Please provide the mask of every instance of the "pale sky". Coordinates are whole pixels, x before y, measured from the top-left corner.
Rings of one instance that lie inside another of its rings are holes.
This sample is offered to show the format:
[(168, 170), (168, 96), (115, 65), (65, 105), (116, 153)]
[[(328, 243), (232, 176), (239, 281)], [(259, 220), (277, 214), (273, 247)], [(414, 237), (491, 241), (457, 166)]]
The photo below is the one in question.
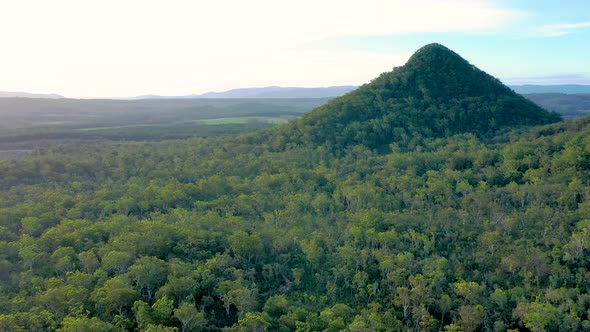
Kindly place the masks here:
[(0, 91), (23, 91), (37, 93), (56, 93), (70, 97), (121, 97), (147, 94), (182, 95), (244, 87), (358, 85), (369, 81), (382, 72), (403, 64), (418, 47), (431, 42), (442, 42), (476, 65), (508, 83), (558, 84), (563, 83), (590, 84), (590, 0), (567, 0), (567, 6), (556, 6), (557, 1), (457, 0), (356, 0), (212, 0), (104, 0), (98, 1), (76, 0), (0, 0)]

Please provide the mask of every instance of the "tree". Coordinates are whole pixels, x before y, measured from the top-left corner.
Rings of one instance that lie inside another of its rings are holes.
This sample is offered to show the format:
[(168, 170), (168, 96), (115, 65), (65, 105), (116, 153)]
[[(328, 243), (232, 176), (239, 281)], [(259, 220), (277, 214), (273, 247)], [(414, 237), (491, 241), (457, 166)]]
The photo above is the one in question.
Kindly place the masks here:
[(94, 271), (100, 267), (101, 263), (97, 255), (93, 249), (92, 249), (85, 251), (78, 254), (77, 256), (81, 266), (87, 273), (93, 273)]
[(263, 332), (268, 331), (269, 324), (263, 314), (257, 313), (246, 313), (235, 325), (227, 329), (230, 332)]
[(156, 301), (152, 306), (152, 316), (156, 324), (165, 325), (169, 325), (172, 315), (174, 308), (174, 301), (169, 299), (164, 296)]
[(339, 331), (345, 329), (348, 324), (351, 323), (354, 317), (354, 310), (345, 304), (339, 303), (331, 307), (324, 310), (320, 313), (320, 317), (327, 325), (326, 331)]
[(25, 265), (29, 270), (33, 269), (34, 265), (42, 256), (34, 240), (28, 235), (22, 235), (19, 241), (19, 249), (18, 253)]
[(137, 259), (136, 262), (128, 269), (128, 275), (141, 295), (145, 295), (149, 303), (151, 301), (157, 289), (165, 283), (168, 271), (166, 262), (155, 257), (147, 256)]
[(514, 317), (519, 319), (525, 326), (533, 332), (540, 332), (550, 330), (557, 330), (557, 324), (561, 318), (557, 309), (548, 303), (531, 302), (533, 303), (520, 302), (514, 310), (513, 315)]
[(54, 265), (54, 270), (61, 274), (65, 274), (65, 273), (73, 270), (75, 266), (76, 259), (77, 257), (75, 249), (72, 247), (60, 247), (51, 254), (50, 258)]
[(107, 332), (114, 331), (115, 327), (111, 324), (103, 321), (95, 317), (90, 318), (86, 317), (66, 317), (62, 323), (62, 327), (57, 329), (58, 332)]
[(111, 274), (120, 274), (124, 273), (127, 269), (133, 262), (134, 258), (132, 254), (128, 252), (114, 251), (109, 251), (102, 259), (102, 268)]
[(133, 314), (134, 312), (135, 319), (137, 326), (140, 330), (146, 329), (149, 325), (154, 323), (152, 315), (151, 308), (148, 303), (143, 301), (139, 300), (134, 302), (132, 309)]
[(465, 306), (461, 306), (459, 309), (460, 320), (458, 322), (464, 332), (470, 332), (477, 331), (482, 324), (485, 316), (485, 308), (481, 305), (469, 305)]
[(447, 294), (443, 294), (437, 302), (441, 315), (441, 322), (445, 322), (445, 315), (450, 312), (453, 306), (453, 303), (451, 297)]
[(188, 302), (183, 302), (178, 308), (174, 309), (174, 317), (180, 321), (182, 326), (182, 332), (197, 332), (204, 331), (207, 325), (207, 320), (205, 316), (204, 312), (200, 311), (192, 304)]
[(259, 254), (262, 250), (263, 246), (260, 238), (258, 234), (249, 234), (243, 231), (238, 231), (230, 236), (228, 240), (230, 247), (235, 254), (245, 258), (249, 262)]
[(289, 308), (289, 302), (287, 298), (283, 293), (279, 295), (274, 295), (269, 298), (264, 305), (263, 311), (267, 313), (272, 317), (277, 318), (287, 313)]
[(459, 281), (453, 284), (453, 289), (458, 296), (463, 299), (465, 303), (473, 305), (479, 303), (481, 291), (481, 287), (478, 283), (474, 282)]
[(45, 291), (40, 294), (39, 301), (44, 307), (54, 315), (56, 322), (60, 323), (62, 319), (72, 312), (84, 307), (85, 302), (88, 295), (88, 290), (84, 288), (78, 287), (71, 285), (64, 285), (62, 281), (50, 280), (53, 284)]
[(242, 316), (246, 313), (253, 311), (257, 308), (258, 304), (256, 297), (256, 291), (243, 286), (243, 281), (240, 279), (232, 281), (228, 280), (220, 282), (215, 291), (220, 295), (225, 307), (227, 315), (229, 314), (231, 305), (235, 306), (241, 316)]
[(138, 292), (132, 287), (128, 279), (123, 276), (115, 276), (105, 282), (103, 286), (98, 288), (91, 294), (91, 298), (101, 310), (105, 316), (109, 317), (115, 312), (122, 316), (124, 313), (125, 309), (131, 308), (134, 302), (139, 296)]
[(156, 325), (150, 324), (145, 330), (144, 332), (178, 332), (178, 328), (174, 327), (170, 327), (162, 325)]

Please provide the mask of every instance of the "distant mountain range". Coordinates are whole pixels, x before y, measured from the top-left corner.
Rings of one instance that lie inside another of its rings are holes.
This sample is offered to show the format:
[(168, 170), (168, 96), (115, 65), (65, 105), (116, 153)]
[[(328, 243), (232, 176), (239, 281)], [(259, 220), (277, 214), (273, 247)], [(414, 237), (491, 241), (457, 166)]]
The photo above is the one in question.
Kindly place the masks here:
[[(253, 99), (270, 99), (293, 98), (332, 98), (341, 96), (358, 88), (358, 86), (347, 85), (343, 86), (337, 86), (310, 88), (298, 87), (283, 87), (275, 86), (265, 87), (243, 88), (234, 89), (220, 92), (209, 92), (202, 94), (196, 94), (177, 96), (167, 96), (151, 94), (133, 97), (111, 98), (112, 99), (130, 100), (149, 99)], [(573, 94), (590, 94), (590, 85), (530, 85), (509, 85), (511, 89), (520, 94), (550, 93)], [(5, 97), (44, 98), (57, 99), (66, 97), (56, 94), (38, 94), (22, 92), (4, 92), (0, 91), (0, 98)]]
[(267, 99), (290, 98), (324, 98), (337, 97), (345, 94), (357, 88), (357, 86), (338, 86), (311, 88), (297, 87), (284, 87), (272, 86), (270, 87), (246, 88), (233, 89), (221, 92), (210, 92), (202, 94), (196, 94), (181, 96), (170, 96), (150, 95), (138, 96), (131, 99), (172, 99), (176, 98), (183, 99), (194, 99), (198, 98), (209, 99), (223, 99), (248, 98)]
[[(181, 96), (172, 96), (146, 95), (134, 97), (128, 99), (176, 99), (196, 98), (219, 99), (250, 98), (270, 99), (279, 98), (331, 98), (341, 96), (358, 88), (358, 86), (346, 85), (348, 86), (337, 86), (314, 88), (292, 87), (281, 87), (277, 86), (254, 88), (242, 88), (219, 92), (210, 92), (202, 94), (196, 94)], [(583, 94), (590, 93), (590, 85), (530, 85), (509, 85), (511, 89), (520, 94), (550, 93), (573, 94)]]
[(38, 98), (55, 99), (64, 98), (63, 96), (56, 94), (41, 94), (22, 92), (6, 92), (0, 91), (0, 98), (12, 98), (16, 97), (27, 98)]

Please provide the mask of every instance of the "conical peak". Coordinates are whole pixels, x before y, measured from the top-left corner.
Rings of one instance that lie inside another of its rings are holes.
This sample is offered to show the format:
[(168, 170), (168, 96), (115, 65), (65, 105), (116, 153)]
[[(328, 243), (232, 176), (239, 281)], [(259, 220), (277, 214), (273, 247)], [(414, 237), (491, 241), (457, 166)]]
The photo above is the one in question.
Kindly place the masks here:
[(287, 136), (299, 143), (326, 144), (338, 148), (359, 144), (379, 149), (392, 143), (410, 149), (423, 138), (435, 138), (466, 133), (471, 133), (481, 137), (489, 137), (501, 129), (508, 127), (550, 123), (560, 120), (559, 115), (546, 111), (514, 92), (492, 76), (478, 69), (456, 53), (442, 45), (434, 43), (425, 46), (416, 51), (404, 66), (395, 68), (392, 72), (384, 73), (369, 83), (346, 95), (332, 100), (290, 125), (291, 132)]
[(432, 43), (424, 46), (417, 50), (409, 59), (406, 64), (408, 66), (418, 65), (420, 64), (438, 62), (450, 62), (468, 64), (468, 62), (459, 55), (450, 49), (440, 44), (436, 43)]
[(441, 44), (437, 43), (431, 43), (419, 48), (416, 52), (415, 50), (415, 54), (417, 54), (424, 51), (431, 51), (436, 50), (445, 51), (449, 52), (454, 53), (453, 51)]
[(397, 72), (393, 72), (389, 75), (406, 77), (408, 85), (401, 88), (410, 94), (416, 92), (417, 96), (436, 103), (444, 102), (454, 99), (489, 96), (493, 94), (500, 95), (508, 94), (511, 98), (518, 97), (513, 92), (494, 77), (480, 70), (455, 52), (440, 44), (434, 43), (425, 46), (416, 51), (404, 65)]

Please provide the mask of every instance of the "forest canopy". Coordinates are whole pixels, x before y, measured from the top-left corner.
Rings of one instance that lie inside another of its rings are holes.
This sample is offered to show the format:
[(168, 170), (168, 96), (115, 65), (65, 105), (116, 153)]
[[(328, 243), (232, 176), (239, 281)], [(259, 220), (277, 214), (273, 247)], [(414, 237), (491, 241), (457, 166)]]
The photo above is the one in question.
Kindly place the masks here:
[[(431, 45), (412, 58), (408, 64), (341, 98), (337, 98), (295, 122), (244, 136), (120, 143), (64, 144), (38, 150), (28, 158), (0, 161), (0, 330), (13, 331), (412, 331), (580, 331), (590, 329), (590, 259), (590, 118), (554, 123), (558, 117), (515, 95), (441, 45)], [(447, 70), (461, 68), (445, 85), (423, 79), (423, 69), (441, 81)], [(417, 93), (402, 100), (395, 83)], [(398, 72), (400, 83), (390, 82)]]

